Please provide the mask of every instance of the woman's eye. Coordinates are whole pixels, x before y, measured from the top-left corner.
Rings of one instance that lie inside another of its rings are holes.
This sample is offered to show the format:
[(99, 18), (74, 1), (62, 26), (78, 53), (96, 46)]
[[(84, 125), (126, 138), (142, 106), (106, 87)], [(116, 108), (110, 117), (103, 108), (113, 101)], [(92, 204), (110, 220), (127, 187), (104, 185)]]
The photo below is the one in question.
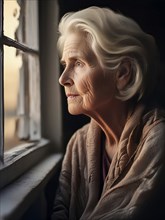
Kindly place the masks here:
[(83, 63), (79, 61), (76, 61), (75, 64), (75, 66), (79, 67), (83, 67)]
[(61, 63), (63, 64), (61, 64), (63, 71), (64, 71), (66, 67), (66, 64)]

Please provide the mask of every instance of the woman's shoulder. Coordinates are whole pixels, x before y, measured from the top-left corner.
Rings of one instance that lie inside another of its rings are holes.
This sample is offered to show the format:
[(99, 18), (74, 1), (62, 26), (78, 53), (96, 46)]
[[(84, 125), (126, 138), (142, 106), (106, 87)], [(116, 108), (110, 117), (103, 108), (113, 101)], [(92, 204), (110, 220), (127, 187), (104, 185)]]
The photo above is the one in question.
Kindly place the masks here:
[(158, 127), (162, 127), (162, 128), (164, 127), (165, 129), (165, 109), (159, 108), (153, 108), (149, 110), (144, 114), (143, 119), (144, 127), (147, 127), (149, 131), (151, 128)]
[(154, 108), (146, 112), (146, 113), (143, 117), (143, 121), (142, 138), (143, 140), (147, 140), (147, 139), (151, 141), (152, 142), (162, 143), (165, 144), (164, 140), (165, 134), (165, 110), (160, 108)]

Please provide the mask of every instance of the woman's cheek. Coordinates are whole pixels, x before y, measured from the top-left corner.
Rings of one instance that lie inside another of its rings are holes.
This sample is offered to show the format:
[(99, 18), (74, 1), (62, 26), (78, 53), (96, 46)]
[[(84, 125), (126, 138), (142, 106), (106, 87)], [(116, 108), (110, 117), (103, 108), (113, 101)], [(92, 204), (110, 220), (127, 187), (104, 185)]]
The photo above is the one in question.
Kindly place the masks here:
[(78, 89), (80, 93), (85, 94), (88, 92), (90, 92), (91, 88), (91, 84), (89, 80), (87, 79), (89, 78), (83, 79), (85, 78), (81, 78), (78, 83), (77, 85), (77, 89)]

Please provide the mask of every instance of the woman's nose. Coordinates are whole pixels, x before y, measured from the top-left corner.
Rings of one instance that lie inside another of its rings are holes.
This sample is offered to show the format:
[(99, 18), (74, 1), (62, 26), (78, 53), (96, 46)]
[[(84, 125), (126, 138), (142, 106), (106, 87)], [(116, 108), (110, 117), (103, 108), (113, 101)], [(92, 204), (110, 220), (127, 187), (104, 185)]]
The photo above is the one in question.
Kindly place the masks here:
[(63, 86), (68, 86), (68, 87), (73, 85), (74, 82), (73, 81), (70, 75), (69, 71), (65, 70), (64, 70), (59, 79), (59, 83)]

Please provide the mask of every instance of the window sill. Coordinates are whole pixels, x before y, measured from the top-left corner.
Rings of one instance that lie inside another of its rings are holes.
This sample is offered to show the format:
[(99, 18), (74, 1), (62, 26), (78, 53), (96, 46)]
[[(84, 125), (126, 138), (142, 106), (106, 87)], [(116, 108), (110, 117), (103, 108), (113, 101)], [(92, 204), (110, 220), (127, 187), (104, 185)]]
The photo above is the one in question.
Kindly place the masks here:
[(14, 181), (26, 172), (31, 168), (33, 167), (51, 153), (52, 149), (50, 141), (46, 139), (42, 139), (38, 142), (30, 143), (26, 143), (15, 147), (9, 151), (5, 153), (4, 164), (1, 164), (0, 169), (0, 189), (1, 189)]
[(59, 167), (60, 162), (62, 158), (62, 154), (50, 154), (43, 160), (23, 175), (21, 177), (2, 189), (0, 193), (0, 219), (3, 220), (16, 220), (20, 218), (36, 198), (49, 180), (53, 174)]

